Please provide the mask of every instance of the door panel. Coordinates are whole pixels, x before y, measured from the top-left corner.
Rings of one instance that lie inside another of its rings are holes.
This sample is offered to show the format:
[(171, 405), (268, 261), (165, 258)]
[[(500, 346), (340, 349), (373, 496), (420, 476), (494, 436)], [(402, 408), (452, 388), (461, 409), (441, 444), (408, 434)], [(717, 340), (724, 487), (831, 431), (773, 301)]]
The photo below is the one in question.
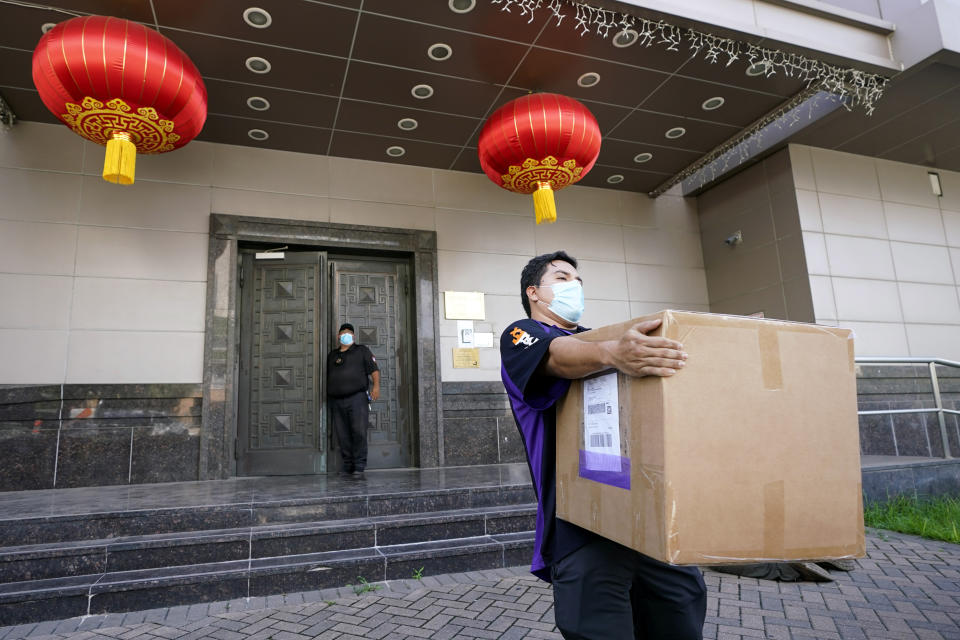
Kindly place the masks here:
[(325, 337), (328, 332), (325, 325), (324, 285), (325, 255), (321, 252), (287, 253), (283, 259), (258, 260), (250, 253), (243, 254), (241, 292), (241, 361), (238, 406), (238, 438), (237, 443), (238, 475), (287, 475), (325, 472), (326, 461), (323, 432), (323, 409), (320, 399), (324, 372), (319, 364), (319, 355), (325, 347)]
[[(354, 325), (357, 342), (370, 348), (377, 360), (381, 378), (381, 397), (372, 406), (368, 431), (368, 469), (410, 466), (413, 462), (411, 456), (413, 435), (411, 425), (412, 389), (412, 361), (410, 355), (411, 333), (409, 329), (409, 266), (402, 262), (370, 259), (358, 260), (331, 258), (331, 274), (333, 291), (331, 333), (345, 321)], [(331, 454), (331, 465), (339, 465), (339, 451)]]

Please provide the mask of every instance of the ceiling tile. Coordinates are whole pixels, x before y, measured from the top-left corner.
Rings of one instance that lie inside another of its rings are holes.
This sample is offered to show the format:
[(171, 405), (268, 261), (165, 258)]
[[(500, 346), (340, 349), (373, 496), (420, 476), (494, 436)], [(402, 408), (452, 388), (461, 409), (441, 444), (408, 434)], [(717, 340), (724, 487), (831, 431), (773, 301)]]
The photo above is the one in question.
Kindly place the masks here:
[(439, 1), (432, 2), (416, 1), (399, 2), (395, 0), (365, 0), (363, 4), (364, 13), (382, 14), (414, 21), (425, 24), (434, 25), (526, 43), (532, 43), (542, 28), (548, 16), (547, 10), (535, 12), (533, 21), (529, 21), (529, 16), (521, 16), (517, 7), (513, 7), (510, 12), (503, 11), (501, 6), (494, 5), (487, 0), (478, 0), (474, 9), (466, 14), (458, 14), (450, 10), (448, 3)]
[[(885, 156), (887, 152), (895, 151), (896, 147), (909, 143), (913, 139), (931, 134), (938, 135), (943, 124), (955, 119), (960, 115), (960, 87), (888, 121), (884, 126), (872, 133), (867, 133), (839, 146), (839, 150), (865, 155)], [(861, 118), (868, 117), (862, 114)]]
[(879, 156), (885, 159), (945, 168), (942, 164), (945, 158), (955, 158), (957, 149), (960, 148), (960, 119), (956, 119), (951, 123), (940, 127), (934, 131), (915, 138), (909, 142)]
[[(162, 28), (162, 33), (171, 39), (189, 56), (205, 78), (211, 77), (339, 96), (346, 60), (322, 55), (291, 51), (269, 46)], [(249, 56), (261, 56), (271, 64), (271, 72), (264, 74), (258, 74), (246, 69), (245, 62)]]
[[(457, 145), (462, 145), (469, 138), (480, 121), (474, 118), (422, 111), (418, 111), (406, 108), (348, 100), (344, 100), (341, 104), (335, 129), (371, 133), (403, 139), (420, 140)], [(399, 128), (398, 121), (404, 118), (411, 118), (417, 121), (417, 128), (408, 132)]]
[[(635, 110), (625, 122), (609, 133), (607, 137), (636, 142), (644, 142), (661, 146), (669, 146), (680, 149), (704, 152), (709, 151), (738, 132), (740, 128), (724, 125), (704, 122), (665, 114), (653, 113), (642, 110)], [(676, 127), (686, 128), (686, 133), (682, 137), (672, 140), (665, 138), (666, 131)]]
[[(150, 0), (30, 0), (36, 4), (55, 7), (75, 12), (79, 12), (117, 17), (140, 22), (150, 25), (155, 26), (153, 14), (150, 4)], [(73, 17), (62, 13), (61, 21)]]
[(477, 147), (465, 147), (455, 161), (451, 169), (459, 171), (463, 171), (479, 173), (483, 173), (482, 169), (479, 162), (478, 151)]
[[(277, 123), (264, 123), (226, 116), (210, 115), (197, 139), (212, 142), (283, 150), (323, 155), (327, 153), (330, 134), (330, 130)], [(256, 141), (248, 136), (248, 131), (253, 128), (258, 128), (267, 132), (270, 137), (264, 141)]]
[[(353, 52), (354, 59), (385, 64), (494, 83), (505, 83), (524, 54), (528, 47), (501, 40), (365, 13), (361, 16)], [(427, 55), (428, 47), (442, 42), (452, 48), (452, 56), (444, 61), (434, 61)]]
[[(674, 174), (698, 160), (703, 155), (697, 152), (639, 143), (629, 142), (613, 139), (605, 139), (602, 144), (598, 160), (600, 164), (644, 171)], [(649, 161), (642, 163), (635, 162), (634, 158), (641, 153), (651, 153), (652, 157)]]
[[(576, 184), (580, 185), (639, 192), (649, 192), (667, 180), (671, 175), (598, 165), (595, 165), (587, 175)], [(607, 182), (607, 178), (613, 175), (624, 175), (624, 181), (612, 184)]]
[[(411, 70), (398, 69), (382, 65), (351, 61), (344, 90), (344, 97), (468, 116), (482, 117), (500, 91), (500, 87), (490, 84)], [(412, 88), (419, 84), (429, 84), (434, 90), (433, 96), (427, 99), (417, 99), (411, 93)]]
[(316, 52), (347, 57), (358, 13), (354, 10), (297, 0), (258, 0), (251, 4), (270, 13), (271, 25), (262, 29), (249, 26), (243, 19), (243, 12), (250, 4), (227, 0), (154, 0), (159, 24), (163, 26)]
[(44, 105), (36, 90), (5, 87), (0, 89), (0, 94), (13, 110), (18, 120), (45, 122), (55, 124), (61, 123)]
[(668, 73), (673, 73), (689, 58), (690, 54), (685, 47), (678, 51), (671, 51), (662, 45), (643, 46), (639, 42), (624, 48), (619, 48), (613, 45), (613, 37), (616, 32), (612, 30), (607, 38), (600, 37), (593, 31), (581, 36), (575, 22), (568, 17), (558, 26), (555, 20), (551, 20), (536, 42), (536, 46), (594, 58), (613, 61)]
[(53, 10), (13, 5), (2, 5), (3, 18), (0, 22), (0, 42), (3, 46), (8, 47), (32, 50), (36, 47), (42, 34), (41, 26), (46, 23), (58, 23), (70, 18), (72, 16)]
[[(784, 102), (784, 98), (727, 86), (722, 86), (712, 83), (679, 76), (670, 79), (643, 103), (642, 107), (647, 110), (673, 114), (743, 127), (756, 120), (760, 116), (772, 110)], [(725, 101), (721, 107), (708, 111), (702, 108), (703, 102), (714, 97), (722, 97)]]
[[(338, 100), (333, 97), (220, 80), (208, 79), (204, 81), (208, 92), (208, 111), (219, 114), (332, 128)], [(271, 106), (265, 111), (257, 111), (247, 106), (247, 99), (254, 96), (266, 99)]]
[[(575, 98), (629, 107), (634, 107), (669, 77), (665, 74), (609, 62), (535, 48), (525, 59), (510, 82), (511, 86), (537, 91), (560, 93)], [(577, 82), (581, 74), (594, 71), (600, 75), (600, 82), (589, 88), (580, 87)]]
[(749, 76), (745, 73), (749, 63), (744, 56), (726, 67), (726, 59), (722, 55), (719, 62), (713, 63), (706, 60), (702, 55), (692, 57), (678, 71), (679, 75), (685, 76), (750, 90), (776, 94), (784, 97), (793, 96), (805, 87), (806, 83), (798, 78), (790, 78), (780, 71), (769, 77), (763, 76)]
[(0, 86), (8, 86), (26, 88), (35, 88), (32, 78), (32, 51), (6, 49), (0, 51), (3, 62), (0, 66)]
[[(335, 131), (330, 155), (334, 156), (430, 167), (444, 169), (448, 169), (460, 149), (458, 147), (435, 144), (425, 142), (346, 132)], [(386, 154), (386, 149), (394, 145), (402, 146), (406, 153), (401, 158), (392, 158)]]

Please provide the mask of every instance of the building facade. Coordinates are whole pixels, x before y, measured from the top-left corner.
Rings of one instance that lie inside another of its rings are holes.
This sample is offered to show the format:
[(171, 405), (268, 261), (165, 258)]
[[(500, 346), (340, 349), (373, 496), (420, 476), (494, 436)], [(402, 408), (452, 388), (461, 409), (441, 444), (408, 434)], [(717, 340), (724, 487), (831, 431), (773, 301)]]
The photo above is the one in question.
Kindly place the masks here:
[[(613, 124), (608, 149), (680, 155), (683, 172), (660, 172), (598, 163), (595, 182), (557, 192), (558, 223), (536, 226), (529, 199), (498, 188), (472, 168), (374, 159), (327, 144), (326, 153), (272, 147), (245, 136), (249, 121), (216, 112), (222, 93), (212, 90), (209, 133), (176, 153), (139, 157), (136, 184), (123, 188), (100, 179), (102, 149), (48, 119), (25, 117), (0, 136), (0, 489), (9, 490), (226, 478), (241, 475), (326, 472), (336, 467), (336, 451), (326, 423), (322, 363), (341, 319), (358, 321), (360, 342), (374, 346), (384, 372), (385, 397), (373, 409), (370, 467), (436, 467), (522, 461), (523, 451), (500, 385), (499, 335), (521, 316), (519, 273), (531, 256), (560, 249), (578, 258), (586, 295), (585, 326), (602, 326), (666, 309), (764, 316), (854, 328), (858, 355), (960, 357), (960, 131), (948, 108), (960, 93), (960, 78), (947, 37), (920, 50), (916, 12), (938, 11), (941, 27), (958, 8), (951, 2), (876, 4), (730, 1), (723, 18), (716, 3), (623, 2), (618, 8), (754, 42), (762, 35), (792, 49), (893, 78), (873, 117), (840, 109), (808, 122), (774, 144), (760, 145), (754, 118), (791, 102), (777, 91), (738, 89), (765, 106), (739, 109), (728, 125), (705, 113), (678, 115), (691, 131), (704, 122), (721, 130), (713, 143), (692, 142), (685, 148), (618, 138)], [(454, 366), (460, 327), (445, 309), (445, 292), (481, 292), (485, 311), (470, 324), (475, 334), (492, 334), (491, 346), (479, 346), (476, 366)], [(22, 73), (3, 76), (0, 91), (31, 114), (31, 97)], [(695, 177), (730, 148), (727, 137), (750, 151), (708, 179)], [(715, 82), (714, 71), (690, 68), (690, 81)], [(8, 42), (5, 59), (22, 63), (24, 46)], [(665, 103), (648, 109), (651, 119), (677, 111)], [(609, 99), (584, 100), (601, 114)], [(618, 171), (630, 188), (607, 179)], [(560, 55), (548, 42), (536, 51)], [(642, 70), (644, 62), (616, 63)], [(938, 107), (924, 119), (926, 103)]]

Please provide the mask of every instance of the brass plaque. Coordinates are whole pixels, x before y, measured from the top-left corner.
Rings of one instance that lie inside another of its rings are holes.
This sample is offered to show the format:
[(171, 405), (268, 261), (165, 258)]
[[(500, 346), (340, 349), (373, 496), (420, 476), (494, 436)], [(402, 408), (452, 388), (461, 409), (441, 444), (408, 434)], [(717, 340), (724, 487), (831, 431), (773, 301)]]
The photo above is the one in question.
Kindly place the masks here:
[(479, 349), (475, 348), (453, 348), (453, 368), (479, 368)]

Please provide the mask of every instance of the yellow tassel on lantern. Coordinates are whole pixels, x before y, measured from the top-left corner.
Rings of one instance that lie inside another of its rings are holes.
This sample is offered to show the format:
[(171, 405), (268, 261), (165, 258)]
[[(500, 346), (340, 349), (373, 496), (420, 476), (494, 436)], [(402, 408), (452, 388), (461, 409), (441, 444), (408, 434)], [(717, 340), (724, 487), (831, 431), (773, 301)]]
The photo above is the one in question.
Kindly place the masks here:
[(112, 183), (127, 185), (133, 184), (134, 179), (136, 152), (136, 147), (130, 140), (130, 135), (125, 132), (113, 132), (111, 138), (107, 142), (103, 173), (103, 179)]
[(537, 190), (533, 192), (534, 203), (536, 218), (536, 224), (555, 222), (557, 218), (554, 194), (549, 182), (537, 182)]

